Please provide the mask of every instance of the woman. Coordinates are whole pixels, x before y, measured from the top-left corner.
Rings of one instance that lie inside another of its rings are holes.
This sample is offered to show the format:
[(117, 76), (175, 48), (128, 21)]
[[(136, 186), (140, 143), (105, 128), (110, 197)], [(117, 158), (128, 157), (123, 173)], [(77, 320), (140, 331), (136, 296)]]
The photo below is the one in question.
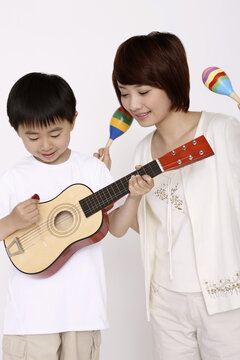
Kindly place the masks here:
[[(127, 213), (122, 210), (122, 220), (114, 234), (121, 237), (130, 226), (140, 233), (144, 260), (147, 309), (153, 332), (155, 359), (168, 360), (207, 360), (224, 359), (239, 360), (240, 348), (240, 228), (239, 224), (240, 212), (240, 160), (240, 124), (236, 119), (220, 114), (189, 111), (189, 71), (184, 47), (178, 37), (169, 33), (154, 32), (147, 35), (135, 36), (122, 43), (116, 53), (113, 72), (113, 84), (120, 103), (136, 120), (143, 127), (155, 126), (154, 131), (146, 136), (137, 146), (134, 159), (134, 164), (144, 164), (201, 135), (205, 136), (215, 152), (215, 156), (157, 177), (153, 189), (141, 197)], [(133, 179), (139, 190), (144, 179)]]

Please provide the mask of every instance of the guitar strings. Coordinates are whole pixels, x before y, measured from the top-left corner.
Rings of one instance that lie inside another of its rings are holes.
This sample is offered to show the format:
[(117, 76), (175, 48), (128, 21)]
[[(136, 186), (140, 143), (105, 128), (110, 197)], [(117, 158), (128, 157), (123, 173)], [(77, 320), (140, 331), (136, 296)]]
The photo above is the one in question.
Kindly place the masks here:
[[(51, 224), (53, 221), (55, 217), (53, 217), (42, 223), (36, 228), (36, 226), (31, 230), (19, 237), (19, 240), (22, 247), (24, 246), (22, 245), (28, 245), (35, 240), (34, 236), (36, 233), (36, 237), (37, 237), (41, 236), (44, 232), (48, 230), (49, 224)], [(80, 216), (85, 213), (84, 212), (81, 207), (79, 209), (75, 209), (70, 212), (68, 209), (61, 211), (63, 212), (68, 212), (71, 214), (79, 214)], [(58, 223), (58, 225), (65, 222), (66, 219), (70, 219), (68, 214), (65, 215), (63, 215)], [(99, 208), (98, 207), (103, 205), (104, 203), (99, 201), (98, 206), (94, 207), (93, 205), (92, 209), (94, 210)], [(75, 206), (78, 205), (80, 206), (78, 201), (78, 203), (72, 204), (70, 204)], [(115, 193), (115, 195), (119, 195), (122, 193)]]

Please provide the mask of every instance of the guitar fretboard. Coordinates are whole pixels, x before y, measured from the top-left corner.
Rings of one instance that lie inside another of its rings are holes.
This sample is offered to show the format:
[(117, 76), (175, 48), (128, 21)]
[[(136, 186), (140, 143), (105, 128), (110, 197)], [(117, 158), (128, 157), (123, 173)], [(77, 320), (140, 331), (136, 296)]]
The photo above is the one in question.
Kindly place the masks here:
[(145, 165), (138, 170), (135, 171), (120, 179), (113, 183), (90, 195), (79, 201), (81, 207), (86, 217), (88, 217), (101, 210), (127, 194), (129, 191), (128, 187), (129, 185), (129, 180), (132, 175), (138, 175), (136, 174), (142, 175), (146, 174), (153, 178), (158, 175), (162, 172), (156, 160), (153, 161)]

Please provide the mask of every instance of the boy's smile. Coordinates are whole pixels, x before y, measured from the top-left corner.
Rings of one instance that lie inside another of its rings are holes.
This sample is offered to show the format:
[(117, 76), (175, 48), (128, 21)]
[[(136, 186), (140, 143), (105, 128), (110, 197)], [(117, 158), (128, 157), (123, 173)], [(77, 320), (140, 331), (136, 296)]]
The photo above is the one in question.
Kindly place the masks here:
[(38, 160), (45, 163), (53, 165), (63, 163), (69, 158), (70, 154), (70, 150), (68, 147), (70, 140), (70, 133), (74, 126), (74, 121), (72, 125), (66, 120), (56, 120), (56, 122), (49, 125), (40, 127), (38, 126), (33, 127), (20, 125), (18, 129), (18, 134), (21, 138), (27, 151), (31, 154)]

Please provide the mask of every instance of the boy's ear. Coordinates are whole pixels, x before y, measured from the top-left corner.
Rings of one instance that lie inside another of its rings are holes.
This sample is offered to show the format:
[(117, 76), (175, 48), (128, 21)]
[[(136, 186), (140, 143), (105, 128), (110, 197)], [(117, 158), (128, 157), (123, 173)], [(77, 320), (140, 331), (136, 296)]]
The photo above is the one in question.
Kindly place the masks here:
[(78, 113), (76, 110), (73, 120), (71, 129), (72, 131), (75, 125), (75, 122), (78, 115)]

